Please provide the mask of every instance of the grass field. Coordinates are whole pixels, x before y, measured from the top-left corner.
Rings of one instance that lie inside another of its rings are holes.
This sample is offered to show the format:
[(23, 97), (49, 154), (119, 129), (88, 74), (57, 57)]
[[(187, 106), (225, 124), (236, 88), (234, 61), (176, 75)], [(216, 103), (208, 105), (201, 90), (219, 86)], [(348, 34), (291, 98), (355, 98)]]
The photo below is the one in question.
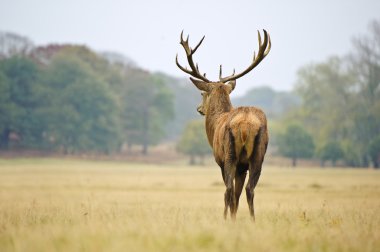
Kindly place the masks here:
[(372, 170), (330, 169), (293, 169), (265, 167), (256, 191), (256, 224), (250, 221), (245, 195), (241, 199), (236, 222), (224, 221), (222, 215), (224, 204), (223, 198), (224, 190), (219, 169), (215, 166), (191, 168), (179, 165), (150, 165), (87, 161), (38, 159), (22, 159), (18, 160), (0, 160), (0, 251), (277, 251), (380, 251), (380, 172)]

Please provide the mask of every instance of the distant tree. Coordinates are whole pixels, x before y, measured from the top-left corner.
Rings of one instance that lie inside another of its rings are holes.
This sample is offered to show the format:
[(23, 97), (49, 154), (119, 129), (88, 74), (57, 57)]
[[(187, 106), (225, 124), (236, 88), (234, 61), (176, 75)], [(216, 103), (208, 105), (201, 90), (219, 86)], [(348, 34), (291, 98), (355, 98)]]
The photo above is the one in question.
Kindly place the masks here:
[[(35, 89), (33, 94), (38, 94), (40, 107), (38, 114), (42, 117), (37, 120), (36, 114), (32, 117), (39, 124), (46, 145), (59, 148), (68, 153), (87, 151), (100, 151), (109, 152), (115, 150), (120, 143), (124, 142), (143, 145), (143, 153), (147, 153), (148, 145), (157, 143), (164, 136), (164, 125), (174, 116), (173, 103), (173, 95), (160, 78), (140, 69), (115, 63), (111, 63), (84, 46), (51, 44), (34, 48), (30, 53), (30, 58), (41, 67), (43, 74), (39, 82), (43, 87)], [(3, 74), (0, 78), (5, 80), (2, 89), (6, 90), (9, 85), (8, 76)], [(28, 95), (24, 100), (33, 96)], [(32, 106), (33, 112), (37, 112)]]
[(347, 141), (343, 141), (341, 145), (344, 153), (344, 161), (346, 166), (353, 167), (359, 167), (362, 165), (360, 157), (360, 149), (350, 140), (345, 140)]
[[(380, 134), (380, 21), (373, 21), (370, 25), (369, 33), (353, 39), (354, 51), (347, 57), (331, 57), (326, 62), (305, 66), (299, 70), (296, 90), (302, 99), (302, 106), (293, 116), (293, 120), (298, 120), (312, 133), (314, 139), (318, 139), (319, 143), (337, 142), (344, 150), (343, 159), (348, 166), (369, 166), (371, 158), (367, 144), (376, 136)], [(325, 146), (318, 146), (320, 150)]]
[(180, 79), (172, 77), (162, 73), (154, 73), (155, 77), (163, 81), (168, 88), (174, 96), (173, 99), (174, 112), (175, 116), (165, 127), (166, 139), (175, 140), (179, 138), (189, 120), (193, 120), (199, 118), (199, 114), (196, 110), (197, 105), (201, 102), (201, 96), (196, 88), (195, 89), (189, 79)]
[(183, 153), (190, 156), (190, 165), (195, 165), (195, 157), (199, 157), (201, 165), (203, 162), (204, 155), (211, 154), (211, 149), (207, 141), (206, 134), (204, 128), (204, 120), (193, 120), (187, 124), (181, 137), (177, 144), (177, 148), (179, 152)]
[(335, 167), (337, 159), (338, 160), (344, 158), (344, 153), (339, 143), (334, 141), (330, 141), (324, 145), (318, 150), (317, 154), (321, 161), (321, 164), (323, 167), (326, 161), (331, 161), (333, 167), (334, 165)]
[(361, 157), (361, 162), (363, 166), (368, 166), (369, 162), (368, 143), (372, 141), (375, 136), (380, 135), (380, 20), (373, 20), (369, 26), (369, 33), (356, 38), (353, 41), (354, 49), (350, 56), (351, 70), (356, 77), (356, 84), (354, 88), (356, 96), (354, 100), (352, 101), (355, 106), (351, 113), (351, 120), (353, 121), (352, 134), (352, 139), (359, 150)]
[(107, 153), (118, 150), (121, 144), (120, 127), (119, 108), (117, 104), (117, 100), (105, 82), (84, 62), (74, 56), (60, 53), (53, 57), (51, 62), (46, 70), (44, 78), (47, 103), (49, 106), (45, 108), (45, 112), (49, 127), (46, 134), (52, 145), (63, 150), (66, 153), (73, 153), (91, 151)]
[[(362, 164), (361, 157), (362, 147), (361, 140), (356, 139), (356, 129), (353, 119), (357, 113), (359, 108), (357, 104), (359, 97), (356, 86), (356, 78), (354, 73), (350, 71), (346, 58), (332, 57), (325, 62), (306, 66), (299, 70), (296, 90), (302, 99), (302, 105), (292, 116), (293, 121), (299, 121), (310, 132), (312, 132), (314, 139), (318, 139), (318, 143), (325, 143), (336, 142), (340, 144), (344, 150), (345, 155), (343, 157), (346, 164), (352, 166), (358, 166)], [(363, 128), (367, 120), (363, 119), (361, 122)], [(317, 146), (317, 149), (322, 149), (326, 146)]]
[(306, 128), (314, 134), (315, 139), (319, 139), (322, 142), (328, 142), (332, 139), (338, 141), (347, 137), (351, 121), (347, 115), (351, 113), (353, 109), (353, 105), (352, 101), (353, 97), (352, 90), (355, 80), (353, 75), (348, 71), (346, 63), (340, 57), (331, 57), (325, 63), (307, 65), (298, 71), (298, 78), (296, 86), (296, 90), (302, 99), (302, 104), (298, 113), (299, 119)]
[(376, 137), (370, 142), (369, 147), (369, 154), (375, 168), (379, 168), (380, 166), (380, 135), (379, 135)]
[(26, 37), (21, 36), (17, 34), (9, 32), (0, 32), (0, 59), (9, 58), (15, 56), (24, 56), (28, 55), (33, 48), (34, 46), (32, 41)]
[(7, 76), (2, 68), (0, 62), (0, 149), (8, 149), (9, 145), (9, 136), (12, 125), (12, 114), (14, 115), (18, 112), (14, 111), (20, 109), (11, 101), (10, 90), (10, 83)]
[(142, 145), (142, 154), (146, 155), (148, 151), (148, 146), (157, 143), (161, 140), (165, 133), (164, 128), (168, 121), (174, 117), (173, 94), (159, 78), (156, 78), (148, 72), (134, 68), (129, 68), (125, 74), (125, 87), (121, 94), (123, 129), (126, 136), (126, 141), (129, 146), (136, 144)]
[(292, 159), (292, 164), (294, 168), (297, 164), (297, 160), (300, 158), (309, 158), (313, 156), (314, 149), (314, 145), (313, 140), (310, 134), (302, 127), (298, 125), (289, 125), (286, 129), (285, 133), (279, 135), (277, 141), (279, 153), (284, 156)]
[(40, 71), (37, 65), (29, 59), (22, 56), (14, 56), (0, 61), (0, 137), (0, 148), (9, 149), (10, 138), (11, 134), (16, 135), (21, 140), (19, 147), (28, 147), (33, 146), (39, 148), (43, 137), (44, 127), (39, 112), (41, 105), (40, 93), (41, 95)]

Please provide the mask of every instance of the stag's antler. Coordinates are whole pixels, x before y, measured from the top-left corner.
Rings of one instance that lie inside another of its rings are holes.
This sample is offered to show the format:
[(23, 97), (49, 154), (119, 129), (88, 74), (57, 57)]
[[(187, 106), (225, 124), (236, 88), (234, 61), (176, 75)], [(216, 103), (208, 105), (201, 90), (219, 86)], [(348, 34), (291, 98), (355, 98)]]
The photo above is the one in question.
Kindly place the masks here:
[(203, 41), (205, 37), (204, 35), (203, 37), (194, 49), (190, 48), (189, 44), (188, 43), (189, 39), (189, 35), (186, 40), (183, 40), (183, 30), (181, 33), (180, 39), (180, 43), (183, 47), (185, 50), (187, 57), (188, 62), (191, 69), (192, 70), (188, 70), (186, 67), (182, 67), (179, 63), (178, 60), (178, 53), (176, 56), (176, 64), (181, 70), (190, 75), (198, 79), (202, 80), (206, 82), (212, 82), (206, 78), (206, 74), (202, 75), (199, 71), (199, 69), (198, 64), (194, 64), (192, 56), (196, 51)]
[(235, 74), (235, 70), (234, 70), (232, 75), (226, 77), (222, 77), (222, 65), (220, 65), (219, 81), (224, 83), (228, 81), (235, 80), (243, 76), (249, 72), (259, 64), (268, 54), (271, 48), (271, 42), (270, 37), (266, 30), (262, 30), (264, 31), (264, 41), (265, 42), (261, 43), (261, 36), (259, 30), (258, 33), (259, 50), (256, 58), (256, 53), (254, 52), (253, 60), (251, 64), (247, 69), (240, 73), (236, 75)]
[[(270, 37), (266, 30), (262, 30), (264, 31), (264, 40), (262, 44), (260, 32), (258, 30), (258, 35), (259, 49), (257, 57), (255, 51), (253, 56), (253, 60), (250, 66), (245, 70), (239, 74), (235, 75), (235, 68), (233, 71), (232, 75), (226, 77), (222, 77), (222, 65), (220, 65), (219, 77), (219, 81), (225, 83), (232, 80), (235, 80), (243, 76), (249, 72), (259, 64), (268, 54), (271, 48), (271, 42)], [(199, 70), (198, 64), (194, 64), (192, 56), (196, 51), (203, 41), (205, 37), (203, 37), (194, 49), (191, 49), (188, 43), (189, 39), (189, 35), (186, 40), (183, 40), (183, 32), (182, 30), (180, 39), (181, 39), (180, 43), (183, 47), (186, 53), (188, 62), (191, 70), (181, 66), (178, 61), (178, 53), (176, 56), (176, 64), (181, 70), (190, 75), (196, 78), (208, 83), (213, 82), (206, 78), (206, 74), (201, 74)]]

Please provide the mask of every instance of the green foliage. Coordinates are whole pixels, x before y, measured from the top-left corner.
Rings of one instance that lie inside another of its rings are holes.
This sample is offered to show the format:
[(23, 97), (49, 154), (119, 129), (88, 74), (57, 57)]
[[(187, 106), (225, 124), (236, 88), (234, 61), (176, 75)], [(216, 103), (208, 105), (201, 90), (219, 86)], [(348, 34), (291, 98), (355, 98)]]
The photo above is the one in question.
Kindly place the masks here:
[(207, 141), (205, 130), (204, 121), (202, 120), (194, 120), (189, 122), (186, 126), (184, 131), (177, 145), (177, 148), (180, 152), (190, 156), (190, 165), (195, 163), (194, 157), (197, 156), (202, 160), (204, 156), (211, 153), (211, 149)]
[(38, 110), (41, 106), (40, 97), (41, 86), (40, 81), (40, 71), (36, 64), (26, 57), (14, 56), (0, 61), (0, 87), (1, 91), (0, 98), (0, 120), (0, 148), (7, 149), (10, 143), (9, 138), (10, 132), (22, 137), (22, 141), (19, 147), (26, 147), (34, 145), (39, 145), (42, 141), (42, 135), (44, 127), (41, 123)]
[(355, 96), (355, 108), (352, 113), (353, 125), (352, 132), (353, 140), (357, 145), (361, 155), (362, 165), (368, 166), (368, 159), (370, 155), (368, 147), (368, 143), (372, 141), (374, 137), (380, 135), (380, 20), (371, 22), (370, 27), (370, 34), (360, 36), (353, 41), (354, 51), (350, 56), (351, 70), (356, 75)]
[(166, 86), (159, 77), (152, 75), (145, 71), (134, 68), (128, 70), (125, 74), (125, 78), (126, 84), (122, 94), (122, 114), (124, 122), (123, 128), (126, 137), (126, 141), (129, 145), (138, 144), (143, 146), (142, 152), (146, 155), (148, 146), (149, 145), (158, 143), (165, 135), (164, 126), (174, 117), (173, 98), (173, 94)]
[(288, 120), (297, 121), (312, 133), (314, 139), (318, 139), (318, 149), (322, 150), (327, 147), (321, 144), (336, 142), (344, 151), (344, 155), (335, 149), (329, 150), (335, 153), (336, 157), (332, 157), (327, 150), (321, 152), (322, 161), (328, 156), (333, 163), (338, 159), (343, 158), (346, 164), (350, 166), (368, 166), (371, 159), (375, 163), (367, 145), (380, 133), (380, 21), (374, 21), (371, 25), (370, 33), (354, 40), (354, 52), (347, 57), (332, 57), (325, 62), (305, 66), (299, 70), (296, 90), (302, 99), (302, 105), (293, 113), (288, 115)]
[(351, 91), (354, 80), (352, 74), (347, 71), (341, 59), (334, 57), (324, 63), (306, 66), (298, 71), (298, 81), (296, 90), (302, 98), (302, 104), (298, 115), (303, 124), (315, 134), (315, 139), (331, 139), (340, 140), (347, 137), (349, 127), (351, 122), (348, 116), (353, 108)]
[(322, 160), (321, 161), (322, 167), (326, 161), (331, 161), (333, 166), (337, 165), (336, 164), (336, 161), (343, 158), (344, 157), (344, 153), (339, 143), (334, 141), (334, 142), (331, 141), (322, 146), (317, 152), (318, 157)]
[(278, 150), (280, 154), (285, 156), (291, 158), (293, 166), (296, 166), (297, 158), (309, 158), (313, 156), (314, 148), (315, 148), (313, 140), (310, 134), (302, 127), (298, 125), (292, 124), (287, 127), (284, 133), (278, 136), (277, 142), (278, 146)]
[(371, 159), (373, 163), (375, 168), (379, 168), (380, 166), (380, 135), (379, 135), (373, 139), (370, 143), (368, 149), (369, 147), (369, 154)]
[[(164, 127), (174, 115), (173, 104), (173, 95), (160, 78), (137, 68), (132, 69), (120, 64), (112, 64), (86, 47), (71, 45), (50, 45), (36, 48), (27, 55), (0, 59), (0, 148), (5, 149), (17, 147), (23, 148), (56, 150), (66, 153), (97, 152), (107, 153), (118, 151), (124, 142), (129, 141), (134, 144), (142, 144), (146, 152), (148, 144), (154, 144), (161, 140), (164, 135)], [(11, 135), (18, 141), (10, 140)]]
[(63, 54), (59, 54), (53, 59), (46, 72), (45, 78), (46, 84), (46, 89), (50, 94), (50, 104), (49, 108), (46, 112), (48, 116), (49, 124), (48, 134), (50, 139), (53, 139), (53, 144), (61, 148), (66, 152), (99, 151), (107, 153), (118, 149), (121, 144), (120, 140), (120, 135), (118, 109), (115, 98), (105, 82), (98, 78), (94, 72), (83, 62), (78, 58)]
[(166, 138), (170, 140), (176, 140), (180, 136), (189, 120), (193, 120), (201, 117), (200, 116), (196, 109), (198, 105), (201, 101), (201, 96), (199, 90), (195, 88), (193, 84), (187, 79), (179, 79), (166, 75), (162, 73), (158, 73), (154, 75), (158, 78), (169, 88), (173, 95), (174, 111), (175, 117), (166, 126)]

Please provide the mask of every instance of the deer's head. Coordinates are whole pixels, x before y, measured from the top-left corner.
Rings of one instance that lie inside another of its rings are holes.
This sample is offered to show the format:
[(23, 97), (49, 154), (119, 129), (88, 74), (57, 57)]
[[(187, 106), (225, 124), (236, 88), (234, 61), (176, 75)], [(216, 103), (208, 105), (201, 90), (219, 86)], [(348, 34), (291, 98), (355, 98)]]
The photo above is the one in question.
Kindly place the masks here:
[(183, 38), (183, 31), (181, 34), (180, 39), (180, 43), (183, 47), (186, 53), (188, 64), (189, 62), (190, 70), (180, 65), (178, 61), (178, 53), (176, 57), (176, 64), (180, 69), (195, 78), (189, 78), (193, 83), (201, 92), (203, 98), (201, 103), (196, 110), (202, 115), (205, 115), (211, 103), (224, 98), (229, 97), (229, 95), (234, 89), (236, 85), (236, 80), (249, 72), (259, 64), (268, 54), (271, 48), (271, 43), (269, 34), (264, 29), (264, 40), (262, 43), (260, 32), (258, 32), (259, 49), (258, 54), (254, 53), (252, 62), (248, 68), (241, 72), (235, 75), (235, 69), (231, 76), (222, 77), (222, 65), (220, 65), (219, 77), (219, 81), (211, 81), (206, 78), (206, 74), (201, 74), (197, 63), (196, 65), (193, 60), (193, 55), (204, 40), (205, 36), (199, 42), (193, 50), (189, 45), (189, 35), (185, 41)]

